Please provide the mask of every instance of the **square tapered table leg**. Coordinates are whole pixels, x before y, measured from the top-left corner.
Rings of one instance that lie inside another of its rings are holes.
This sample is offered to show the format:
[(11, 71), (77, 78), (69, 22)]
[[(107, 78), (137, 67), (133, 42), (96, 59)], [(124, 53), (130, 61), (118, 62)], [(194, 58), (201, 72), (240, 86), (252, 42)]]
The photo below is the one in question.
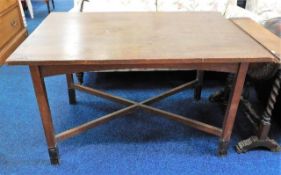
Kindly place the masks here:
[(241, 63), (238, 69), (234, 79), (232, 90), (229, 100), (227, 108), (224, 119), (223, 128), (223, 130), (222, 134), (220, 138), (219, 149), (218, 151), (219, 155), (225, 155), (227, 154), (227, 150), (233, 127), (240, 100), (241, 95), (242, 93), (245, 80), (249, 64), (250, 63)]
[(36, 66), (30, 66), (30, 70), (33, 82), (33, 84), (40, 112), (43, 126), (48, 147), (50, 158), (51, 163), (53, 164), (57, 164), (59, 163), (58, 154), (56, 143), (56, 141), (53, 124), (51, 113), (48, 100), (46, 89), (45, 85), (44, 78), (41, 72), (40, 67)]

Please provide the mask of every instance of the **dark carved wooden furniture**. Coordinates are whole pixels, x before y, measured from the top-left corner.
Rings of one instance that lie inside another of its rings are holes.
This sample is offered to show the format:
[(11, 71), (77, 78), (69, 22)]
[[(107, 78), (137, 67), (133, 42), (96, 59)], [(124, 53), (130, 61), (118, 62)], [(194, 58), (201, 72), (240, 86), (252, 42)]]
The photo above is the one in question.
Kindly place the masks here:
[[(218, 13), (214, 12), (193, 12), (189, 13), (52, 13), (26, 41), (18, 49), (8, 60), (8, 65), (25, 65), (30, 67), (31, 74), (48, 146), (51, 163), (56, 165), (59, 161), (58, 156), (57, 142), (77, 135), (91, 128), (98, 126), (123, 114), (136, 109), (142, 109), (182, 123), (197, 129), (219, 137), (219, 147), (218, 151), (220, 155), (226, 154), (234, 123), (249, 64), (259, 62), (279, 62), (277, 58), (260, 44), (231, 21), (227, 20)], [(156, 96), (141, 102), (137, 102), (115, 96), (99, 90), (84, 86), (73, 81), (73, 73), (80, 72), (110, 70), (124, 70), (128, 71), (141, 70), (194, 70), (198, 71), (196, 79)], [(200, 99), (203, 77), (201, 72), (205, 70), (234, 73), (234, 80), (223, 123), (221, 128), (150, 106), (153, 103), (189, 87), (195, 87), (195, 99)], [(56, 134), (52, 122), (52, 117), (44, 81), (46, 77), (52, 76), (66, 74), (70, 104), (76, 104), (75, 90), (81, 91), (127, 105), (127, 107), (61, 133)], [(51, 31), (55, 26), (56, 32)]]
[[(259, 148), (266, 148), (274, 152), (281, 151), (281, 148), (278, 143), (274, 140), (269, 138), (269, 133), (271, 125), (271, 117), (275, 106), (276, 100), (278, 96), (280, 91), (281, 75), (280, 67), (281, 49), (281, 39), (260, 25), (249, 19), (233, 19), (234, 23), (238, 25), (243, 31), (248, 34), (259, 43), (263, 45), (265, 48), (279, 59), (278, 63), (273, 64), (273, 63), (254, 64), (250, 65), (248, 72), (248, 77), (256, 81), (269, 79), (275, 77), (265, 110), (261, 115), (256, 111), (248, 99), (247, 94), (248, 93), (244, 93), (243, 97), (241, 97), (241, 101), (244, 108), (245, 115), (253, 125), (257, 132), (256, 135), (244, 140), (240, 141), (236, 146), (237, 152), (242, 153), (246, 152), (249, 150)], [(229, 74), (225, 88), (209, 97), (211, 101), (220, 103), (225, 104), (229, 97), (230, 91), (230, 87), (233, 77)], [(267, 92), (259, 92), (265, 94)]]
[(21, 14), (20, 7), (17, 0), (1, 0), (0, 3), (0, 66), (4, 63), (7, 58), (15, 49), (27, 36), (27, 31), (25, 27), (24, 26), (23, 19)]
[[(252, 106), (248, 100), (242, 98), (242, 103), (246, 110), (246, 115), (254, 125), (257, 130), (257, 135), (249, 138), (238, 143), (236, 147), (238, 152), (246, 152), (249, 150), (261, 147), (266, 148), (272, 151), (281, 151), (280, 145), (274, 140), (269, 138), (269, 133), (271, 125), (271, 120), (272, 112), (275, 106), (276, 100), (279, 94), (281, 82), (281, 72), (280, 68), (281, 58), (281, 39), (272, 33), (268, 30), (256, 23), (248, 19), (235, 20), (234, 22), (241, 27), (244, 31), (248, 33), (253, 37), (267, 49), (275, 55), (279, 60), (279, 64), (272, 65), (264, 65), (267, 66), (271, 66), (271, 72), (268, 73), (272, 78), (275, 74), (275, 78), (271, 92), (269, 96), (267, 105), (262, 115), (260, 117)], [(253, 65), (252, 76), (256, 75), (260, 75), (263, 71), (261, 65)], [(258, 74), (254, 71), (262, 72)]]
[(237, 144), (236, 148), (238, 153), (244, 153), (250, 150), (258, 148), (266, 148), (274, 152), (278, 152), (281, 151), (281, 146), (274, 140), (269, 138), (269, 133), (271, 126), (271, 122), (272, 112), (275, 106), (276, 100), (279, 94), (281, 83), (281, 71), (280, 69), (277, 73), (269, 99), (266, 108), (261, 116), (257, 114), (257, 113), (252, 106), (250, 102), (246, 99), (241, 99), (242, 103), (246, 110), (245, 109), (245, 114), (246, 116), (251, 122), (255, 128), (257, 133), (256, 135), (249, 138), (241, 141)]

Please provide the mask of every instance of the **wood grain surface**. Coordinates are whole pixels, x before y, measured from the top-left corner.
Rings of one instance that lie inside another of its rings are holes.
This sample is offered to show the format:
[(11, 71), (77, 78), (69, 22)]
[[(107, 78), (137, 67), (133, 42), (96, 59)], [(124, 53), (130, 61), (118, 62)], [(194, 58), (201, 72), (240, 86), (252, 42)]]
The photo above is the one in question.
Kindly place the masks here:
[(27, 36), (27, 31), (24, 25), (20, 9), (19, 2), (16, 0), (0, 0), (0, 67), (4, 64), (6, 60), (9, 56), (22, 42)]
[(219, 13), (213, 12), (191, 12), (189, 13), (53, 13), (47, 17), (44, 21), (16, 51), (8, 60), (7, 63), (13, 65), (67, 65), (114, 64), (164, 64), (203, 63), (229, 63), (252, 62), (277, 62), (276, 58), (267, 50), (230, 21), (225, 19)]
[(1, 12), (8, 9), (9, 8), (13, 5), (17, 3), (17, 0), (0, 0), (0, 10)]
[(274, 55), (279, 59), (279, 63), (281, 63), (281, 39), (276, 35), (271, 32), (259, 24), (252, 20), (248, 18), (241, 18), (239, 19), (233, 19), (232, 21), (237, 25), (243, 30), (250, 35), (257, 41), (261, 44), (267, 49)]

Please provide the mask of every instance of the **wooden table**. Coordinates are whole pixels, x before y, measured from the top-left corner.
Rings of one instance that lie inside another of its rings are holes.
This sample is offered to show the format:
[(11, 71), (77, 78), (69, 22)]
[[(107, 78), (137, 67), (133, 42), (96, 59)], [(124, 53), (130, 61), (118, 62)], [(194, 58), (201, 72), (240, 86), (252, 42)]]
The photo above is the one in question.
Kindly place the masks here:
[[(226, 154), (235, 118), (249, 63), (258, 62), (278, 62), (277, 58), (268, 50), (243, 31), (232, 22), (223, 18), (219, 13), (211, 12), (192, 12), (190, 13), (74, 13), (54, 13), (50, 15), (46, 19), (16, 51), (8, 60), (8, 65), (26, 65), (30, 67), (31, 74), (48, 146), (51, 163), (55, 164), (59, 162), (57, 146), (57, 142), (79, 134), (91, 128), (104, 123), (134, 109), (140, 108), (180, 122), (205, 132), (215, 135), (220, 138), (219, 153)], [(101, 91), (74, 83), (72, 74), (76, 72), (107, 70), (113, 69), (126, 71), (143, 70), (197, 70), (198, 74), (195, 80), (177, 87), (157, 96), (141, 102), (136, 102), (109, 94)], [(231, 95), (221, 128), (217, 127), (149, 106), (151, 104), (188, 87), (195, 87), (195, 99), (200, 100), (202, 76), (203, 70), (234, 73), (235, 78)], [(53, 126), (51, 113), (44, 81), (45, 77), (53, 76), (66, 73), (68, 85), (69, 99), (70, 104), (76, 103), (75, 90), (79, 90), (127, 105), (127, 107), (97, 119), (61, 133), (56, 134)]]

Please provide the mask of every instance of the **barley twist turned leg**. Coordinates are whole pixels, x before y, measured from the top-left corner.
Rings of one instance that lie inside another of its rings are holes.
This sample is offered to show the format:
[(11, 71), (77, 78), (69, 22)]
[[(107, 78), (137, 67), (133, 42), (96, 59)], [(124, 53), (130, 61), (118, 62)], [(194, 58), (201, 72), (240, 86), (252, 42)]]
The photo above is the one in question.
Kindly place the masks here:
[(262, 117), (261, 125), (260, 129), (261, 129), (259, 133), (260, 139), (266, 139), (268, 135), (270, 128), (271, 124), (271, 120), (272, 112), (273, 112), (277, 97), (278, 97), (280, 88), (281, 80), (281, 71), (278, 71), (277, 76), (274, 82), (270, 95), (267, 105), (267, 106)]
[(274, 108), (276, 101), (277, 98), (279, 94), (281, 82), (281, 70), (279, 70), (275, 79), (270, 95), (267, 106), (262, 116), (261, 122), (259, 127), (258, 130), (258, 136), (253, 136), (249, 138), (238, 143), (236, 147), (237, 151), (240, 153), (246, 152), (251, 149), (254, 149), (259, 147), (263, 147), (275, 152), (280, 151), (281, 151), (281, 148), (277, 142), (272, 139), (271, 140), (268, 136), (270, 130), (271, 124), (271, 120), (272, 112)]

